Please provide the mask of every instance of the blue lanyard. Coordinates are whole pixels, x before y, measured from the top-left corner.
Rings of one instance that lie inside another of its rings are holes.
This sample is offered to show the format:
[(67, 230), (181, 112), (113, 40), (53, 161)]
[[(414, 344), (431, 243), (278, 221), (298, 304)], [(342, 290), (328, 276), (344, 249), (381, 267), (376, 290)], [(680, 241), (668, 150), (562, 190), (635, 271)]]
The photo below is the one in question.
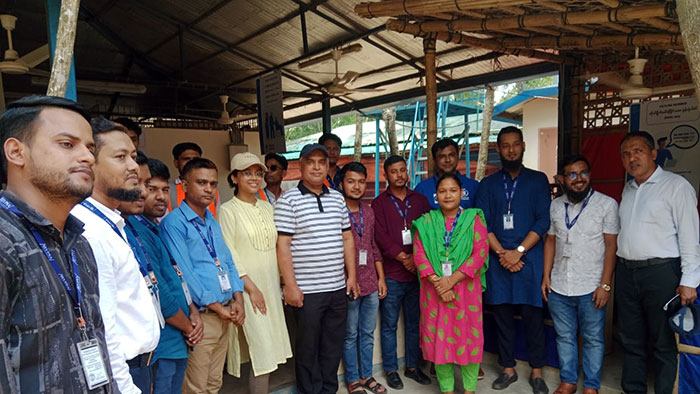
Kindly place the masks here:
[(150, 221), (144, 218), (140, 215), (134, 215), (134, 218), (142, 224), (144, 225), (155, 234), (158, 235), (159, 233), (158, 227)]
[(362, 208), (362, 204), (360, 202), (359, 206), (360, 224), (359, 228), (353, 214), (348, 207), (348, 213), (351, 221), (359, 237), (362, 238), (363, 235), (364, 223)]
[[(77, 326), (85, 333), (86, 322), (83, 316), (81, 307), (82, 293), (82, 287), (76, 253), (74, 249), (70, 249), (70, 256), (75, 285), (75, 292), (65, 276), (63, 272), (49, 250), (47, 245), (39, 232), (32, 224), (25, 220), (28, 225), (30, 230), (43, 253), (52, 266), (72, 301), (76, 315)], [(21, 219), (25, 219), (25, 217), (14, 204), (3, 196), (0, 196), (0, 205), (14, 214)]]
[(452, 236), (457, 224), (459, 218), (462, 212), (462, 209), (459, 209), (457, 213), (454, 221), (452, 224), (450, 231), (445, 231), (444, 237), (446, 252), (446, 258), (449, 254), (449, 248), (451, 241)]
[(404, 201), (405, 205), (404, 207), (404, 211), (402, 212), (395, 197), (393, 195), (389, 195), (404, 223), (404, 228), (407, 229), (407, 225), (408, 205), (409, 196), (408, 195)]
[(90, 202), (84, 199), (80, 204), (81, 205), (90, 211), (108, 224), (112, 229), (115, 232), (126, 242), (126, 240), (119, 229), (114, 222), (113, 222), (106, 216), (96, 207)]
[[(196, 218), (190, 221), (194, 226), (197, 231), (198, 232), (215, 264), (220, 271), (224, 271), (214, 249), (213, 245), (210, 243), (201, 230), (199, 226), (196, 222)], [(213, 236), (211, 228), (209, 226), (209, 234), (213, 243)], [(180, 211), (182, 214), (184, 217), (184, 212)]]
[(591, 192), (588, 197), (584, 200), (582, 207), (578, 214), (576, 215), (572, 221), (570, 221), (568, 210), (569, 203), (565, 202), (564, 204), (565, 206), (565, 223), (568, 230), (570, 230), (576, 223), (579, 217), (588, 204), (594, 192), (592, 189)]
[(510, 214), (511, 210), (511, 203), (514, 197), (515, 191), (519, 180), (519, 176), (515, 178), (512, 188), (509, 194), (508, 189), (508, 184), (505, 173), (503, 173), (503, 177), (504, 185), (505, 196), (508, 206), (508, 214)]
[(132, 245), (133, 252), (136, 259), (139, 264), (139, 269), (141, 272), (142, 276), (148, 276), (152, 285), (156, 287), (158, 282), (153, 270), (152, 265), (149, 256), (145, 247), (140, 237), (135, 228), (127, 223), (127, 225), (131, 230), (133, 234), (139, 249), (142, 251), (144, 256), (146, 260), (146, 268), (143, 267), (143, 263), (134, 249)]

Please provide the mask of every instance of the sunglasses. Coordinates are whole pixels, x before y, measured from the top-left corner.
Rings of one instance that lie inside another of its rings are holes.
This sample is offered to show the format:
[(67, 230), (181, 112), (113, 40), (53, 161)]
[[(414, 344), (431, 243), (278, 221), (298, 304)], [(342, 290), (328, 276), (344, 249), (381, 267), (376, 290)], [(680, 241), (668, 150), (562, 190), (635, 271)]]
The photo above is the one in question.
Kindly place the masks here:
[(275, 165), (271, 165), (268, 167), (270, 172), (274, 172), (278, 170), (278, 169), (282, 169), (282, 167)]

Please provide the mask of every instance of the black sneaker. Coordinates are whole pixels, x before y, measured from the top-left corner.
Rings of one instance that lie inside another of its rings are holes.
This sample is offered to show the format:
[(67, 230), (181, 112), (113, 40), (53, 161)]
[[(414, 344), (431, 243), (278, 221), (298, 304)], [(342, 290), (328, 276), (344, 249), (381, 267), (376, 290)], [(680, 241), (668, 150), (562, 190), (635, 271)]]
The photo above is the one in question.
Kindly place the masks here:
[(534, 394), (548, 394), (548, 388), (544, 379), (540, 377), (537, 377), (533, 378), (532, 375), (529, 379), (529, 384), (531, 385)]
[(498, 378), (493, 382), (492, 387), (495, 390), (501, 390), (505, 389), (518, 380), (518, 376), (516, 372), (512, 375), (509, 375), (504, 372), (500, 374)]
[(390, 388), (398, 390), (403, 389), (403, 383), (397, 371), (392, 371), (394, 372), (388, 372), (386, 373), (387, 383)]
[(409, 370), (408, 367), (405, 371), (404, 376), (410, 378), (423, 385), (429, 385), (431, 382), (430, 378), (421, 371), (420, 368), (414, 368), (413, 370)]

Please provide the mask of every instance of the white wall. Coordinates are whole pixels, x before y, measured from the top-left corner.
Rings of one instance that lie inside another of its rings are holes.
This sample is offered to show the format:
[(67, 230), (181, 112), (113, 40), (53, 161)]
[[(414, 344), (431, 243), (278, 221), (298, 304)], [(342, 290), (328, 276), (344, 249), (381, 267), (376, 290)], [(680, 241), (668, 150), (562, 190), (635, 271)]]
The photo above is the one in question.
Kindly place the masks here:
[[(229, 187), (226, 177), (230, 171), (230, 162), (229, 151), (230, 139), (228, 131), (219, 130), (176, 129), (156, 128), (144, 128), (141, 138), (141, 149), (147, 156), (161, 160), (169, 166), (172, 179), (178, 175), (178, 170), (173, 166), (172, 149), (176, 144), (183, 142), (195, 142), (203, 149), (203, 157), (210, 159), (217, 165), (219, 172), (219, 192), (222, 203), (232, 198), (232, 191)], [(259, 134), (255, 132), (245, 132), (244, 141), (249, 151), (259, 155), (260, 151)]]
[(528, 102), (523, 105), (523, 125), (522, 127), (524, 139), (526, 146), (526, 151), (524, 155), (524, 166), (532, 169), (543, 170), (538, 168), (538, 157), (540, 153), (539, 140), (539, 130), (542, 128), (557, 127), (558, 121), (558, 100), (554, 98), (536, 98)]

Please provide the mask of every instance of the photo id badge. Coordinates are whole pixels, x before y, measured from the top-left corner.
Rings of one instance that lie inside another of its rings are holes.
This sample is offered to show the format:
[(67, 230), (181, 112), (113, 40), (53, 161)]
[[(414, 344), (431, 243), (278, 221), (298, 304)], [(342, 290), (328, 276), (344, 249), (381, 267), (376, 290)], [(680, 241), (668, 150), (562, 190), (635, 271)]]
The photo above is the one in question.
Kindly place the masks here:
[(563, 245), (562, 253), (562, 257), (570, 257), (572, 256), (572, 252), (573, 246), (571, 243), (567, 242), (566, 241)]
[(220, 271), (218, 275), (220, 286), (222, 293), (225, 292), (231, 291), (232, 289), (229, 278), (228, 273), (225, 271)]
[(89, 389), (91, 390), (109, 383), (109, 377), (107, 373), (105, 365), (103, 361), (101, 349), (96, 339), (91, 339), (77, 343), (78, 351), (86, 381)]
[(513, 230), (514, 228), (514, 215), (510, 213), (508, 213), (503, 215), (503, 226), (504, 230)]
[(358, 265), (361, 266), (366, 266), (367, 264), (368, 251), (364, 249), (360, 249), (359, 252), (359, 260)]
[(452, 275), (452, 263), (449, 261), (442, 261), (441, 263), (443, 275), (441, 276), (446, 277)]
[(190, 305), (192, 302), (191, 294), (190, 294), (188, 286), (185, 280), (183, 278), (181, 281), (182, 289), (186, 299), (187, 304)]
[(411, 231), (408, 229), (403, 229), (401, 233), (402, 237), (402, 241), (403, 245), (410, 245), (412, 244), (412, 240)]

